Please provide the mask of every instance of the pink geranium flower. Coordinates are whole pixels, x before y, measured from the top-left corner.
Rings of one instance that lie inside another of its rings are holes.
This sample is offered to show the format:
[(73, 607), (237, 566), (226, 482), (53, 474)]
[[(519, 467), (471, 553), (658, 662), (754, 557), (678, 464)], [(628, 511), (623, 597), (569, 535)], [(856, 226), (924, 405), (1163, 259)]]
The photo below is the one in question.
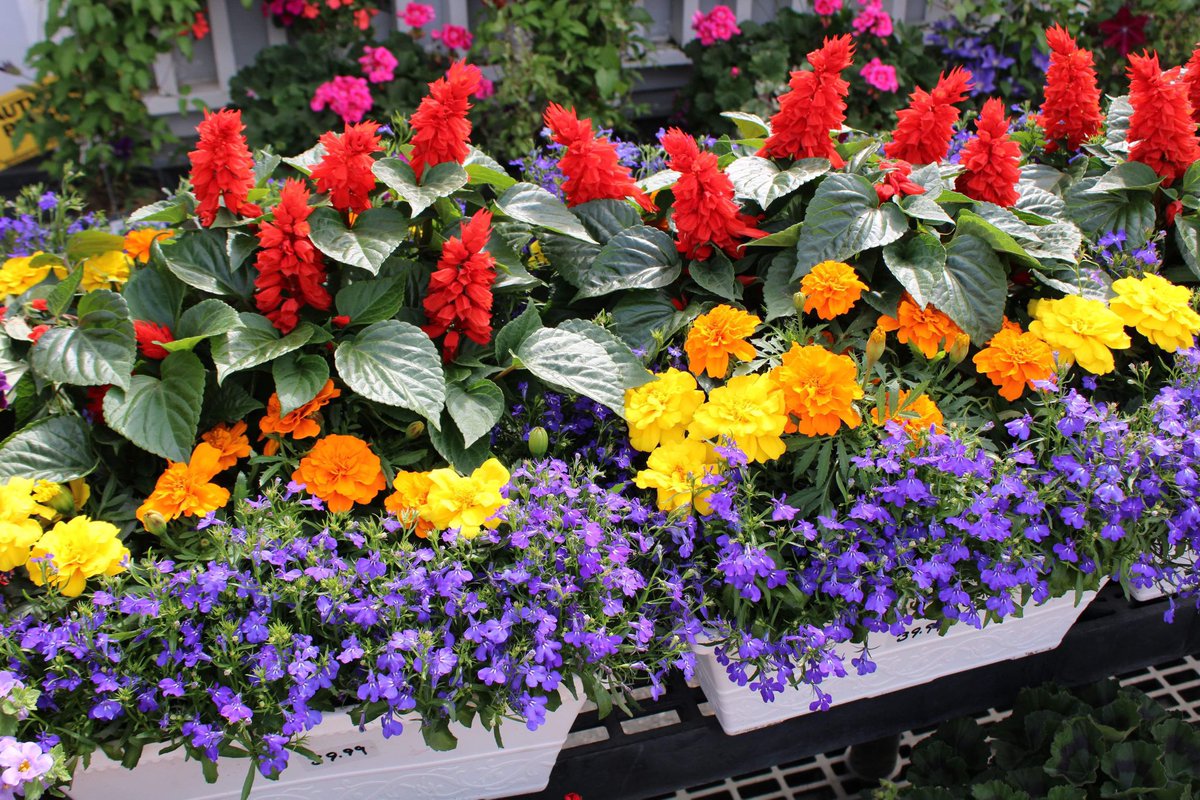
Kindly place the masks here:
[(473, 35), (464, 27), (446, 23), (442, 28), (431, 33), (431, 37), (436, 40), (440, 40), (446, 47), (452, 50), (469, 50), (473, 42)]
[(843, 6), (842, 0), (814, 0), (813, 7), (816, 14), (823, 16), (830, 16), (840, 11)]
[(435, 12), (432, 6), (414, 2), (408, 2), (401, 14), (404, 21), (410, 28), (420, 28), (426, 26), (434, 20), (435, 16)]
[(364, 47), (364, 54), (358, 60), (368, 81), (372, 83), (388, 82), (394, 80), (394, 71), (398, 64), (397, 59), (385, 47), (373, 47), (368, 45)]
[(879, 91), (894, 93), (899, 90), (899, 86), (896, 71), (894, 66), (883, 64), (879, 58), (875, 57), (860, 69), (861, 75), (868, 85)]
[(352, 76), (338, 76), (318, 87), (310, 104), (312, 111), (321, 112), (327, 107), (341, 118), (347, 124), (359, 123), (374, 104), (367, 80)]
[(486, 99), (492, 97), (495, 93), (494, 83), (489, 78), (481, 77), (479, 81), (479, 85), (474, 94), (477, 99)]
[(692, 22), (693, 29), (704, 46), (710, 46), (719, 41), (727, 41), (735, 35), (741, 33), (735, 13), (727, 6), (720, 4), (707, 14), (699, 11), (695, 12)]

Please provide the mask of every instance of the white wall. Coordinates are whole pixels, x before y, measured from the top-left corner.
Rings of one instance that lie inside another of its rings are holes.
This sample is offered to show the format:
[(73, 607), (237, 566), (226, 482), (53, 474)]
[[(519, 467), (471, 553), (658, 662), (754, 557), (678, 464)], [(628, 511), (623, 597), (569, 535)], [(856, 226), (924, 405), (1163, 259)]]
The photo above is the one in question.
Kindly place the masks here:
[[(23, 68), (23, 58), (29, 46), (41, 39), (44, 22), (44, 4), (38, 0), (0, 0), (0, 20), (5, 21), (0, 27), (0, 61), (10, 61)], [(0, 95), (15, 89), (22, 79), (6, 74), (0, 74)]]

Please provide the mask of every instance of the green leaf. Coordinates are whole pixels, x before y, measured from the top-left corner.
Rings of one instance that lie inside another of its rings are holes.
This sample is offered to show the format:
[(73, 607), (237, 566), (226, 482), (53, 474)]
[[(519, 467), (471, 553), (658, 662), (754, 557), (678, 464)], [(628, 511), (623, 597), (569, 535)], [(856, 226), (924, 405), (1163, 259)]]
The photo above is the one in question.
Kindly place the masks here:
[(743, 286), (736, 280), (732, 264), (722, 251), (717, 250), (707, 262), (692, 261), (688, 267), (689, 276), (697, 285), (721, 298), (734, 302), (740, 302), (743, 292)]
[(175, 225), (184, 222), (189, 215), (184, 196), (178, 196), (173, 198), (156, 202), (142, 207), (134, 211), (128, 219), (128, 223), (151, 222), (163, 222)]
[(375, 276), (385, 261), (408, 236), (408, 219), (400, 212), (392, 208), (372, 208), (359, 214), (352, 227), (348, 228), (344, 223), (341, 213), (330, 207), (315, 208), (309, 218), (311, 240), (320, 251), (336, 261), (363, 269)]
[(639, 225), (616, 234), (601, 249), (594, 262), (577, 272), (563, 270), (563, 276), (580, 288), (575, 299), (600, 296), (617, 291), (632, 289), (653, 289), (671, 285), (679, 276), (682, 268), (680, 255), (671, 236), (656, 228)]
[(129, 318), (127, 304), (122, 296), (110, 291), (101, 290), (87, 293), (78, 301), (78, 327), (57, 327), (47, 330), (31, 350), (31, 364), (35, 373), (50, 381), (82, 386), (111, 384), (128, 388), (136, 352), (133, 324)]
[(249, 298), (253, 292), (253, 270), (232, 270), (226, 248), (226, 237), (222, 232), (208, 230), (181, 234), (168, 240), (156, 239), (151, 248), (174, 275), (186, 284), (209, 294)]
[(1101, 756), (1100, 767), (1104, 774), (1114, 780), (1104, 783), (1101, 788), (1101, 796), (1109, 798), (1122, 797), (1142, 799), (1151, 796), (1154, 790), (1165, 787), (1167, 783), (1164, 768), (1160, 761), (1162, 753), (1156, 745), (1142, 741), (1129, 741), (1116, 744)]
[(209, 382), (206, 388), (203, 418), (220, 422), (235, 422), (243, 419), (248, 415), (263, 408), (263, 404), (255, 399), (244, 389), (235, 382), (218, 385), (214, 382)]
[(1116, 192), (1091, 192), (1098, 178), (1085, 178), (1071, 185), (1065, 198), (1067, 214), (1087, 234), (1096, 235), (1124, 228), (1128, 236), (1127, 247), (1134, 250), (1144, 245), (1154, 228), (1156, 215), (1151, 193), (1142, 191)]
[(224, 334), (242, 325), (238, 312), (223, 301), (210, 297), (190, 307), (183, 313), (176, 331), (177, 336), (181, 338), (195, 337), (204, 338)]
[(187, 351), (169, 354), (161, 366), (161, 380), (145, 375), (134, 376), (127, 391), (115, 386), (104, 397), (104, 417), (108, 425), (141, 449), (175, 462), (187, 462), (192, 452), (200, 417), (206, 380), (205, 369), (197, 356)]
[(496, 202), (496, 207), (504, 214), (513, 219), (553, 231), (593, 244), (597, 243), (580, 221), (569, 211), (564, 203), (548, 191), (534, 184), (519, 182), (507, 190)]
[(737, 158), (724, 170), (732, 182), (737, 196), (752, 199), (765, 209), (773, 202), (790, 194), (807, 183), (827, 173), (830, 168), (830, 161), (822, 158), (811, 158), (798, 160), (785, 170), (781, 170), (773, 161), (755, 156)]
[(171, 327), (175, 326), (183, 302), (185, 291), (185, 285), (172, 275), (151, 267), (134, 270), (122, 293), (126, 300), (132, 319), (153, 322)]
[(502, 367), (506, 367), (511, 363), (512, 355), (532, 332), (544, 326), (534, 302), (530, 301), (520, 315), (507, 323), (497, 332), (494, 338), (494, 351), (496, 355), (497, 364)]
[(453, 383), (447, 385), (446, 407), (462, 436), (465, 447), (469, 448), (492, 430), (504, 415), (505, 403), (503, 392), (491, 380), (479, 380), (466, 387)]
[(457, 745), (457, 740), (450, 730), (448, 721), (441, 719), (433, 721), (423, 720), (421, 724), (421, 732), (427, 746), (433, 751), (447, 751), (454, 750)]
[(338, 292), (335, 301), (338, 314), (350, 317), (351, 325), (366, 325), (393, 318), (403, 305), (405, 298), (405, 287), (398, 278), (384, 278), (379, 280), (360, 281), (347, 285)]
[(603, 199), (586, 202), (573, 208), (572, 213), (580, 219), (587, 230), (599, 244), (603, 244), (622, 231), (642, 224), (641, 215), (629, 202), (622, 200)]
[(1039, 259), (1052, 259), (1076, 264), (1083, 241), (1082, 232), (1073, 223), (1063, 222), (1039, 226), (1035, 230), (1039, 242), (1026, 245), (1027, 252), (1032, 256)]
[(335, 361), (339, 375), (355, 392), (377, 402), (418, 412), (436, 427), (440, 422), (441, 413), (446, 401), (446, 384), (440, 357), (432, 341), (420, 328), (404, 322), (388, 320), (374, 323), (363, 330), (352, 339), (344, 341), (336, 348)]
[(1123, 192), (1143, 190), (1151, 191), (1157, 190), (1163, 179), (1149, 166), (1143, 163), (1134, 161), (1127, 161), (1118, 165), (1097, 179), (1095, 183), (1086, 191), (1091, 194), (1105, 192)]
[(257, 237), (248, 233), (230, 228), (227, 232), (226, 247), (226, 254), (229, 260), (230, 268), (234, 273), (240, 270), (250, 256), (259, 246), (259, 241)]
[(89, 229), (71, 235), (67, 241), (67, 258), (70, 263), (113, 251), (122, 251), (124, 247), (124, 237), (99, 229)]
[(1193, 274), (1200, 278), (1200, 218), (1192, 216), (1186, 217), (1181, 215), (1176, 218), (1174, 237), (1184, 261)]
[(1195, 781), (1200, 778), (1200, 736), (1192, 725), (1185, 720), (1174, 717), (1168, 717), (1155, 724), (1153, 728), (1154, 739), (1162, 746), (1162, 761), (1167, 775), (1172, 778)]
[(766, 321), (779, 318), (798, 314), (793, 299), (795, 294), (800, 288), (800, 278), (792, 278), (797, 263), (793, 251), (784, 251), (775, 257), (768, 266), (764, 277), (763, 296), (766, 309)]
[(318, 143), (302, 153), (296, 156), (281, 158), (282, 162), (292, 167), (307, 176), (311, 174), (312, 169), (318, 165), (324, 158), (326, 154), (326, 150), (323, 144)]
[(1049, 775), (1060, 777), (1077, 786), (1085, 785), (1095, 780), (1100, 763), (1099, 755), (1103, 749), (1100, 733), (1086, 717), (1076, 717), (1064, 721), (1060, 726), (1052, 741), (1049, 758), (1045, 763), (1045, 770)]
[(740, 136), (744, 138), (767, 138), (770, 134), (769, 124), (757, 115), (748, 112), (732, 111), (721, 112), (721, 116), (732, 121), (737, 128)]
[(645, 192), (649, 195), (659, 191), (671, 188), (681, 178), (681, 173), (674, 170), (665, 169), (638, 181), (637, 184)]
[(803, 227), (803, 223), (796, 223), (784, 229), (760, 238), (747, 241), (743, 246), (747, 248), (754, 247), (782, 247), (793, 248), (798, 241)]
[(1128, 152), (1129, 148), (1127, 137), (1133, 110), (1129, 97), (1127, 95), (1113, 98), (1106, 119), (1105, 129), (1106, 133), (1104, 147), (1114, 152)]
[(448, 411), (444, 411), (440, 423), (440, 427), (431, 426), (427, 431), (435, 451), (461, 474), (468, 474), (485, 462), (490, 454), (489, 439), (480, 437), (470, 448), (464, 442), (464, 438)]
[(547, 384), (582, 395), (606, 406), (623, 417), (625, 388), (613, 379), (620, 369), (603, 346), (582, 334), (558, 329), (541, 328), (534, 331), (522, 342), (516, 354), (523, 367)]
[(1023, 214), (1034, 214), (1046, 221), (1063, 218), (1066, 213), (1066, 204), (1059, 196), (1043, 189), (1032, 183), (1023, 180), (1018, 185), (1019, 197), (1012, 209), (1019, 217)]
[(649, 372), (640, 358), (633, 353), (631, 349), (612, 332), (592, 322), (578, 319), (568, 319), (559, 324), (558, 330), (567, 331), (584, 336), (603, 347), (608, 356), (617, 367), (617, 372), (611, 376), (625, 389), (637, 387), (653, 379), (653, 375)]
[(905, 196), (901, 201), (899, 205), (904, 214), (912, 218), (938, 223), (953, 223), (954, 221), (942, 206), (925, 194)]
[[(1028, 233), (1028, 227), (1014, 216), (996, 206), (991, 206), (1007, 215), (1006, 221), (994, 213), (989, 219), (968, 210), (961, 211), (957, 219), (957, 233), (973, 235), (987, 242), (995, 251), (1006, 253), (1024, 261), (1034, 261), (1024, 246), (1027, 241), (1038, 241)], [(981, 212), (987, 204), (980, 203)]]
[(828, 259), (843, 260), (875, 247), (882, 247), (901, 237), (910, 227), (902, 210), (891, 202), (881, 207), (872, 183), (860, 175), (838, 173), (827, 176), (817, 189), (806, 211), (803, 228), (796, 249), (797, 262), (791, 278), (798, 281), (816, 264)]
[(373, 169), (375, 176), (389, 188), (409, 203), (414, 219), (441, 198), (449, 196), (467, 184), (469, 176), (462, 166), (453, 162), (447, 162), (427, 167), (419, 184), (411, 165), (395, 158), (385, 158), (374, 162)]
[(69, 306), (82, 280), (84, 270), (82, 266), (78, 266), (69, 273), (65, 279), (54, 285), (46, 299), (48, 312), (56, 317), (61, 315)]
[(244, 312), (238, 315), (241, 325), (212, 340), (211, 347), (213, 360), (216, 366), (218, 384), (223, 383), (228, 375), (271, 361), (300, 348), (314, 336), (315, 328), (308, 323), (303, 323), (281, 339), (279, 332), (265, 316)]
[(271, 366), (277, 394), (280, 402), (280, 414), (285, 415), (313, 399), (329, 379), (330, 372), (328, 362), (322, 356), (292, 352), (275, 359)]
[(677, 309), (666, 294), (660, 291), (631, 291), (624, 294), (611, 311), (613, 317), (612, 330), (626, 345), (651, 355), (657, 352), (660, 343), (654, 337), (655, 332), (661, 333), (663, 342), (686, 325), (687, 317)]
[(43, 418), (16, 432), (0, 443), (0, 479), (20, 477), (57, 482), (64, 482), (88, 475), (97, 467), (98, 459), (92, 447), (90, 436), (90, 427), (82, 418), (75, 416), (53, 416)]
[(490, 185), (499, 191), (503, 191), (515, 184), (516, 180), (509, 175), (502, 165), (476, 148), (471, 147), (469, 154), (463, 164), (471, 184), (483, 184)]

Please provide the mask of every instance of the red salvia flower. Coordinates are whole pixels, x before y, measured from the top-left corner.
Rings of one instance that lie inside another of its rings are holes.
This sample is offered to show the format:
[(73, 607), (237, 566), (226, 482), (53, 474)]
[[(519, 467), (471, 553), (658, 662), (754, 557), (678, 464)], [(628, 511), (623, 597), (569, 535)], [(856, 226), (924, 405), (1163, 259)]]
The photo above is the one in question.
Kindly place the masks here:
[(491, 234), (492, 213), (482, 209), (461, 226), (460, 237), (451, 237), (445, 241), (437, 268), (431, 276), (427, 293), (423, 303), (428, 322), (423, 329), (433, 338), (443, 335), (443, 359), (448, 362), (456, 358), (463, 336), (480, 345), (486, 345), (491, 339), (492, 286), (496, 277), (494, 257), (485, 249)]
[(881, 204), (893, 198), (926, 193), (926, 188), (910, 180), (912, 167), (908, 162), (896, 160), (892, 161), (882, 160), (879, 166), (884, 172), (884, 176), (881, 182), (874, 186)]
[(1193, 120), (1200, 125), (1200, 45), (1197, 45), (1186, 65), (1185, 79), (1188, 89), (1188, 94)]
[(1009, 125), (1003, 101), (997, 98), (989, 98), (976, 122), (976, 134), (962, 149), (960, 163), (966, 170), (956, 180), (956, 189), (971, 198), (1005, 207), (1011, 207), (1019, 198), (1015, 187), (1020, 178), (1020, 146), (1008, 135)]
[(478, 67), (459, 61), (451, 65), (445, 76), (429, 84), (429, 93), (420, 103), (410, 120), (413, 132), (410, 162), (416, 176), (420, 180), (424, 167), (446, 162), (462, 162), (469, 153), (469, 139), (472, 126), (466, 115), (472, 105), (467, 101), (479, 88), (481, 77)]
[(93, 425), (106, 424), (103, 409), (103, 401), (112, 385), (87, 386), (83, 411), (85, 415)]
[(912, 164), (938, 163), (947, 155), (954, 125), (959, 120), (959, 110), (953, 105), (962, 101), (971, 87), (972, 73), (961, 67), (956, 67), (948, 74), (941, 75), (932, 93), (918, 87), (910, 96), (909, 106), (897, 112), (898, 124), (889, 143), (884, 148), (888, 157), (907, 161)]
[(771, 134), (758, 154), (771, 157), (799, 159), (817, 157), (829, 159), (836, 169), (845, 164), (836, 151), (830, 132), (840, 128), (844, 121), (849, 83), (839, 75), (851, 62), (854, 49), (851, 36), (847, 34), (834, 38), (826, 38), (821, 46), (806, 55), (812, 71), (795, 70), (790, 75), (791, 91), (780, 96), (780, 109), (771, 119)]
[(381, 149), (377, 122), (367, 121), (353, 125), (347, 125), (342, 135), (327, 132), (320, 137), (320, 143), (325, 147), (326, 153), (322, 160), (313, 169), (311, 175), (319, 192), (329, 194), (331, 204), (340, 211), (363, 212), (371, 207), (369, 193), (376, 187), (376, 180), (372, 168), (374, 161), (371, 155)]
[(566, 195), (568, 206), (575, 206), (595, 199), (611, 199), (622, 200), (631, 197), (647, 211), (655, 211), (655, 206), (645, 192), (637, 186), (628, 168), (621, 165), (614, 145), (605, 137), (596, 137), (590, 119), (579, 120), (574, 109), (569, 110), (556, 103), (550, 103), (544, 114), (544, 121), (551, 131), (553, 140), (567, 149), (559, 161), (559, 167), (566, 177), (562, 187)]
[(741, 239), (762, 237), (765, 233), (754, 228), (755, 219), (741, 213), (735, 201), (732, 182), (719, 167), (717, 157), (712, 153), (700, 150), (694, 138), (675, 128), (670, 128), (660, 141), (669, 158), (669, 168), (682, 174), (673, 188), (675, 198), (673, 217), (678, 237), (677, 249), (688, 258), (706, 260), (712, 253), (712, 244), (716, 246), (735, 257)]
[(274, 208), (274, 220), (261, 225), (257, 234), (261, 247), (256, 260), (256, 305), (281, 332), (288, 333), (299, 324), (299, 312), (306, 305), (324, 311), (330, 308), (331, 298), (324, 285), (326, 277), (321, 255), (309, 239), (309, 192), (303, 181), (288, 179), (281, 191), (279, 204)]
[(198, 125), (199, 141), (197, 149), (189, 153), (191, 164), (191, 182), (199, 203), (197, 211), (202, 225), (208, 227), (213, 223), (222, 200), (229, 211), (240, 216), (258, 216), (262, 213), (258, 206), (247, 202), (248, 193), (255, 185), (253, 158), (242, 133), (241, 111), (223, 109), (215, 113), (205, 111), (205, 119)]
[(1184, 174), (1191, 164), (1200, 159), (1200, 150), (1188, 100), (1188, 87), (1178, 79), (1178, 69), (1163, 73), (1156, 53), (1149, 52), (1129, 55), (1130, 101), (1133, 108), (1127, 138), (1132, 145), (1128, 158), (1148, 165), (1169, 184)]
[(1046, 40), (1050, 50), (1050, 64), (1046, 74), (1045, 97), (1038, 120), (1045, 133), (1047, 153), (1057, 149), (1059, 140), (1065, 139), (1069, 150), (1078, 150), (1080, 145), (1098, 132), (1102, 124), (1100, 97), (1092, 52), (1077, 47), (1076, 42), (1065, 29), (1056, 25), (1046, 30)]
[(165, 359), (170, 353), (161, 344), (174, 341), (174, 336), (167, 326), (143, 320), (134, 320), (135, 337), (138, 349), (146, 358), (157, 360)]

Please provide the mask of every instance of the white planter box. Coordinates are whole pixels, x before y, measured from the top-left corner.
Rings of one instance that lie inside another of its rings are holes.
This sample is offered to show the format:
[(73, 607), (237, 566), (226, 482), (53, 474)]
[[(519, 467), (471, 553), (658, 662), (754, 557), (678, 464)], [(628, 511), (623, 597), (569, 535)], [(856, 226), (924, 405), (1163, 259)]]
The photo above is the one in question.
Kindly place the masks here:
[[(504, 748), (497, 748), (493, 734), (477, 724), (470, 728), (452, 727), (459, 744), (454, 751), (438, 752), (426, 748), (417, 722), (406, 725), (401, 735), (385, 740), (376, 721), (361, 733), (345, 713), (331, 714), (307, 736), (306, 747), (322, 757), (319, 765), (293, 752), (278, 782), (257, 776), (251, 796), (256, 800), (478, 800), (540, 791), (546, 787), (553, 766), (585, 699), (563, 692), (563, 703), (537, 731), (531, 732), (522, 724), (506, 721), (501, 728)], [(185, 760), (182, 749), (163, 755), (148, 746), (135, 770), (129, 771), (98, 753), (87, 770), (78, 770), (68, 795), (74, 800), (238, 800), (249, 764), (245, 759), (221, 758), (217, 783), (205, 783), (199, 762)]]
[[(1164, 580), (1149, 587), (1142, 588), (1129, 586), (1129, 595), (1133, 600), (1141, 602), (1156, 600), (1168, 595), (1176, 593), (1177, 588), (1169, 582)], [(1179, 561), (1180, 566), (1192, 567), (1196, 560), (1196, 556), (1192, 554), (1184, 554)]]
[[(938, 636), (938, 623), (927, 619), (915, 620), (902, 636), (874, 633), (869, 636), (870, 653), (878, 668), (871, 675), (859, 676), (847, 662), (848, 674), (843, 678), (831, 677), (821, 684), (822, 690), (830, 694), (835, 705), (898, 691), (971, 669), (1056, 648), (1096, 593), (1087, 591), (1077, 606), (1073, 593), (1024, 610), (1024, 616), (977, 629), (961, 623), (951, 626), (945, 635)], [(725, 733), (735, 735), (810, 713), (809, 706), (815, 696), (809, 687), (787, 688), (768, 703), (749, 689), (731, 681), (710, 647), (697, 647), (696, 672), (699, 682)]]

